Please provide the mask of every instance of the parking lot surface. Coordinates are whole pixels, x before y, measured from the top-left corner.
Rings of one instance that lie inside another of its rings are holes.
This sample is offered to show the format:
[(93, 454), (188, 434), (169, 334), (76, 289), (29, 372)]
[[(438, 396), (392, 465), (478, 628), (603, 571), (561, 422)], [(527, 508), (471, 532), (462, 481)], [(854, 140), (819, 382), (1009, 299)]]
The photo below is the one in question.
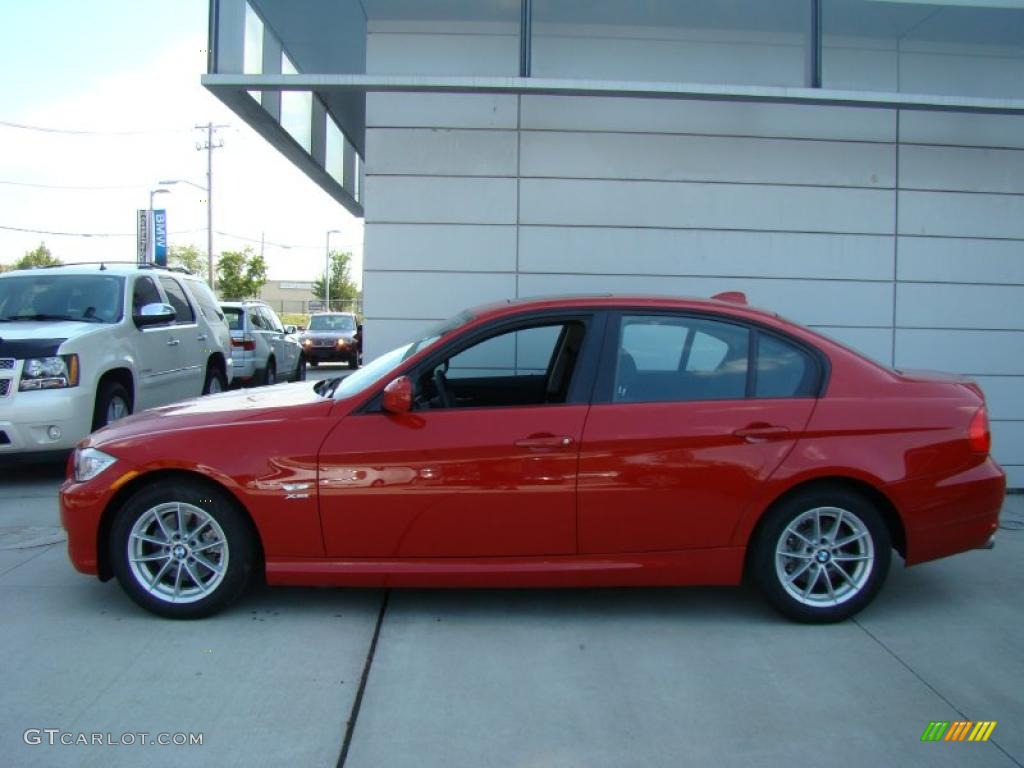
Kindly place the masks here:
[[(59, 528), (56, 492), (64, 470), (57, 464), (0, 469), (0, 654), (0, 765), (165, 766), (339, 765), (378, 768), (396, 766), (788, 766), (792, 765), (1021, 766), (1024, 762), (1024, 593), (1020, 588), (1020, 564), (1024, 555), (1024, 496), (1009, 497), (996, 547), (904, 570), (897, 560), (882, 595), (855, 620), (831, 626), (800, 626), (779, 618), (748, 589), (648, 589), (509, 591), (255, 589), (224, 614), (193, 623), (157, 619), (133, 605), (113, 581), (105, 584), (72, 571)], [(998, 721), (989, 742), (921, 742), (930, 721)], [(202, 744), (145, 744), (180, 734), (202, 734)], [(61, 744), (82, 735), (102, 734), (103, 744)]]

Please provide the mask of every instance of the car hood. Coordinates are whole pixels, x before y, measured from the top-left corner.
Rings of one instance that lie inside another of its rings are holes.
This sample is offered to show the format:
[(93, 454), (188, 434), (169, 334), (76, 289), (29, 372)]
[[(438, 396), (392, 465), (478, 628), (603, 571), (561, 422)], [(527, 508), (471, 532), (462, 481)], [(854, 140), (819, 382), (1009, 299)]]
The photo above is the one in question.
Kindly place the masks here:
[[(111, 324), (105, 324), (71, 321), (15, 321), (0, 323), (0, 357), (14, 357), (23, 358), (57, 353), (55, 347), (68, 340), (113, 327)], [(34, 351), (36, 347), (45, 351)]]
[(198, 429), (244, 422), (294, 420), (327, 414), (336, 402), (318, 395), (314, 389), (314, 383), (306, 381), (247, 390), (232, 391), (187, 400), (177, 403), (147, 410), (120, 420), (91, 435), (84, 444), (99, 447), (143, 437), (185, 430)]

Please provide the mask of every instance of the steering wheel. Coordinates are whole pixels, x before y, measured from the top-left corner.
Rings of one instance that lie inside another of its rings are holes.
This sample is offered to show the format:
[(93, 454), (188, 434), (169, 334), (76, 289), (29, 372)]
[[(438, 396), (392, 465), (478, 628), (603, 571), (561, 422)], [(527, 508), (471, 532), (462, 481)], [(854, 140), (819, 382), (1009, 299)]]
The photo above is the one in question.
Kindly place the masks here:
[(454, 404), (448, 386), (446, 375), (443, 368), (439, 367), (434, 371), (433, 380), (438, 398), (444, 408), (452, 408)]

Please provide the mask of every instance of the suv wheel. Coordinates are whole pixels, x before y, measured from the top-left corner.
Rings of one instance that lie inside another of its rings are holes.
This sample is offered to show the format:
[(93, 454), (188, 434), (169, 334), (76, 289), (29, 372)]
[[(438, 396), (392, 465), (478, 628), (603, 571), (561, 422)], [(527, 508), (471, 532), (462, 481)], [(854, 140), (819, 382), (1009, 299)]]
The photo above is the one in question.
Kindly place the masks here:
[(102, 383), (97, 394), (92, 425), (92, 430), (95, 431), (111, 423), (132, 413), (132, 405), (130, 396), (124, 386), (113, 380), (107, 380)]
[(214, 394), (225, 391), (226, 387), (226, 381), (223, 373), (218, 367), (208, 364), (205, 379), (202, 395)]
[(271, 357), (268, 362), (262, 378), (262, 384), (267, 385), (272, 385), (277, 383), (275, 360)]
[(304, 355), (300, 354), (298, 358), (296, 370), (294, 376), (294, 381), (306, 381), (307, 366), (307, 362)]

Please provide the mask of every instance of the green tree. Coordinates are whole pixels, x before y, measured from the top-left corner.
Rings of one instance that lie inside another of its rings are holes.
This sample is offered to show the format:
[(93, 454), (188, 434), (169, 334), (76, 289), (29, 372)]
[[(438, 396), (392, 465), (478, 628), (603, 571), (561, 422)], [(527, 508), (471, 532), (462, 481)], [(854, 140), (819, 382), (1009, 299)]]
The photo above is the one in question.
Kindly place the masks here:
[[(331, 251), (331, 275), (329, 300), (332, 306), (339, 308), (351, 308), (359, 296), (359, 290), (352, 278), (350, 272), (351, 268), (352, 254), (348, 252)], [(322, 301), (325, 297), (325, 281), (323, 276), (314, 281), (313, 294)]]
[(233, 300), (257, 297), (267, 280), (267, 267), (262, 255), (255, 253), (247, 246), (243, 251), (226, 251), (221, 253), (217, 263), (217, 288), (221, 297), (226, 300)]
[(54, 266), (64, 263), (59, 259), (54, 257), (46, 244), (42, 241), (36, 249), (26, 252), (23, 257), (14, 263), (13, 269), (24, 269), (34, 267)]
[(168, 266), (179, 266), (187, 269), (193, 274), (205, 278), (207, 273), (207, 263), (206, 256), (195, 245), (179, 246), (170, 246), (168, 254)]

